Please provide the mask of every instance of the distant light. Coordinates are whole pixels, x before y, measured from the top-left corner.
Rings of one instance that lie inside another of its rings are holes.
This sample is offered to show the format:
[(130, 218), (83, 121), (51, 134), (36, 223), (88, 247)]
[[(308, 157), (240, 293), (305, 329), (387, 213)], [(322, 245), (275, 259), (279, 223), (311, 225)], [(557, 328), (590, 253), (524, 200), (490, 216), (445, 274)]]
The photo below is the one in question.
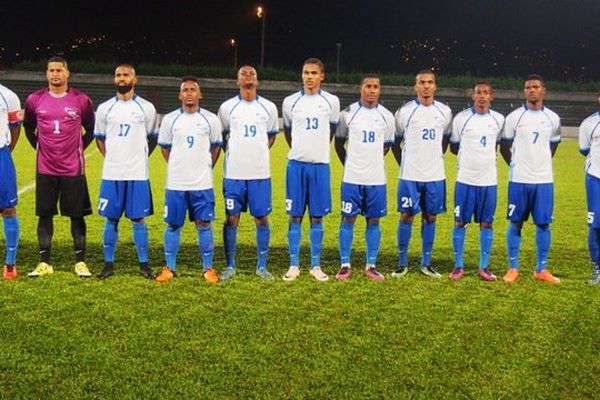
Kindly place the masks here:
[(262, 6), (258, 6), (257, 9), (256, 14), (258, 18), (262, 18), (263, 16), (264, 10)]
[(231, 47), (235, 47), (237, 43), (235, 39), (236, 38), (232, 38), (231, 37), (230, 42)]

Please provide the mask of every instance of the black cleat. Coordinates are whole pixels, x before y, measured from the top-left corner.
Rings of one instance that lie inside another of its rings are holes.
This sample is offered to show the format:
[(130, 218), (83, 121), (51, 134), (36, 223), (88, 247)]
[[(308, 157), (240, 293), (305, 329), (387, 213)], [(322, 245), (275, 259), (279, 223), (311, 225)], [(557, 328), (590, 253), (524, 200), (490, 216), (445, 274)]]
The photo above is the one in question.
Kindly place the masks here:
[(139, 270), (140, 275), (141, 275), (150, 280), (154, 280), (156, 276), (148, 266), (141, 266)]
[(101, 272), (97, 275), (98, 279), (103, 280), (113, 275), (114, 275), (114, 270), (112, 266), (104, 266), (104, 267)]

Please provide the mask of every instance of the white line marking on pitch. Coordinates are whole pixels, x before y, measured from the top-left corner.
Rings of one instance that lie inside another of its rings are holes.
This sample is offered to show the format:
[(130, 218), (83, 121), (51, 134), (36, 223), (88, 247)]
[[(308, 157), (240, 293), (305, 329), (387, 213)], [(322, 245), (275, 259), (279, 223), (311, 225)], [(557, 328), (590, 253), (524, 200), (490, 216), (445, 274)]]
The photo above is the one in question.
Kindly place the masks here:
[[(32, 181), (24, 186), (20, 189), (18, 190), (18, 194), (19, 196), (35, 188), (35, 180)], [(95, 152), (92, 152), (84, 154), (84, 158), (87, 159), (97, 153)]]

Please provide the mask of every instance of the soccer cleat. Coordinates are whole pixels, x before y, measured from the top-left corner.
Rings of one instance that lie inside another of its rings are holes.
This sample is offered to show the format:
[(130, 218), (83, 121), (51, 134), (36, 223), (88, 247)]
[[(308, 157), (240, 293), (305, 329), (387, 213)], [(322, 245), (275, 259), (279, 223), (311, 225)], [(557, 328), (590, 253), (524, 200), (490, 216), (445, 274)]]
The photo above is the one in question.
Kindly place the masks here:
[(28, 277), (33, 278), (42, 277), (40, 276), (48, 275), (53, 273), (53, 267), (47, 263), (43, 262), (40, 262), (33, 271), (31, 271), (28, 275)]
[(161, 271), (156, 277), (155, 280), (162, 283), (167, 282), (172, 279), (176, 276), (175, 272), (171, 271), (167, 266), (164, 266)]
[(432, 267), (430, 266), (421, 266), (420, 269), (421, 273), (429, 277), (436, 279), (438, 279), (442, 277), (443, 276)]
[(146, 266), (141, 266), (139, 270), (139, 274), (146, 278), (150, 280), (154, 280), (156, 276), (155, 275), (152, 271), (149, 266), (145, 265)]
[(300, 274), (300, 272), (299, 267), (295, 266), (291, 266), (288, 270), (286, 274), (283, 276), (283, 280), (286, 281), (293, 281), (297, 279)]
[(77, 276), (81, 278), (87, 278), (92, 276), (92, 274), (89, 270), (85, 262), (81, 261), (76, 263), (74, 269)]
[(352, 274), (351, 264), (342, 264), (342, 265), (339, 272), (335, 275), (336, 279), (341, 280), (346, 280), (350, 278)]
[(312, 267), (310, 271), (310, 275), (314, 277), (317, 281), (324, 282), (329, 280), (329, 276), (325, 274), (320, 267), (321, 266), (314, 266), (316, 267)]
[(368, 278), (372, 280), (378, 281), (382, 281), (385, 280), (385, 276), (376, 270), (375, 266), (373, 265), (367, 265), (367, 266), (364, 271), (364, 275)]
[(7, 280), (12, 280), (17, 278), (17, 269), (15, 265), (12, 265), (4, 264), (3, 269), (3, 278)]
[(593, 270), (588, 282), (591, 285), (596, 285), (600, 283), (600, 268), (593, 267)]
[(543, 269), (542, 271), (533, 273), (533, 278), (542, 281), (549, 283), (560, 283), (560, 279), (552, 275), (547, 269)]
[(112, 266), (110, 265), (105, 265), (103, 269), (102, 269), (100, 273), (98, 273), (97, 277), (102, 280), (107, 278), (113, 275), (114, 274), (114, 270)]
[(449, 279), (455, 281), (457, 281), (463, 278), (464, 276), (464, 268), (455, 268), (449, 275)]
[(403, 266), (401, 265), (391, 274), (393, 278), (400, 278), (404, 276), (408, 273), (408, 266)]
[(273, 277), (266, 268), (257, 268), (255, 273), (258, 276), (262, 279), (268, 281), (270, 281), (274, 279)]
[(216, 284), (219, 280), (219, 278), (214, 268), (213, 269), (212, 267), (205, 270), (203, 275), (206, 281), (210, 283)]
[(232, 278), (236, 273), (236, 271), (235, 267), (227, 267), (221, 274), (219, 278), (222, 280), (226, 280)]
[(496, 281), (497, 279), (497, 277), (493, 274), (486, 268), (481, 268), (478, 270), (478, 274), (483, 280), (488, 281)]
[(506, 282), (510, 283), (514, 282), (518, 279), (519, 275), (519, 273), (518, 269), (514, 268), (509, 268), (505, 275), (503, 277), (503, 281)]

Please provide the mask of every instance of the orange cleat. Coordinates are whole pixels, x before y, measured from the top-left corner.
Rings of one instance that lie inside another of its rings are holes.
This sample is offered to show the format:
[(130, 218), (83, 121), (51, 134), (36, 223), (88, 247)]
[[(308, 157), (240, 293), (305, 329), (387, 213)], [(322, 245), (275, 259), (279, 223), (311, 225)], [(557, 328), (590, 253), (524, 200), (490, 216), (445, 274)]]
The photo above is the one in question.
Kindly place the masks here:
[(504, 282), (508, 282), (510, 283), (514, 282), (518, 279), (519, 275), (519, 273), (518, 269), (514, 268), (509, 268), (506, 274), (504, 275), (503, 280)]
[(207, 282), (215, 284), (219, 281), (219, 278), (214, 268), (210, 267), (212, 268), (208, 268), (204, 273), (204, 277)]
[(549, 283), (560, 283), (560, 279), (552, 275), (547, 269), (543, 269), (542, 271), (533, 273), (533, 278), (542, 281)]
[(167, 282), (173, 278), (175, 277), (175, 276), (174, 272), (170, 270), (167, 266), (164, 266), (158, 276), (156, 276), (155, 280), (162, 283)]
[(12, 280), (17, 278), (17, 269), (15, 265), (13, 265), (9, 266), (8, 264), (4, 264), (3, 269), (3, 278), (7, 280)]

